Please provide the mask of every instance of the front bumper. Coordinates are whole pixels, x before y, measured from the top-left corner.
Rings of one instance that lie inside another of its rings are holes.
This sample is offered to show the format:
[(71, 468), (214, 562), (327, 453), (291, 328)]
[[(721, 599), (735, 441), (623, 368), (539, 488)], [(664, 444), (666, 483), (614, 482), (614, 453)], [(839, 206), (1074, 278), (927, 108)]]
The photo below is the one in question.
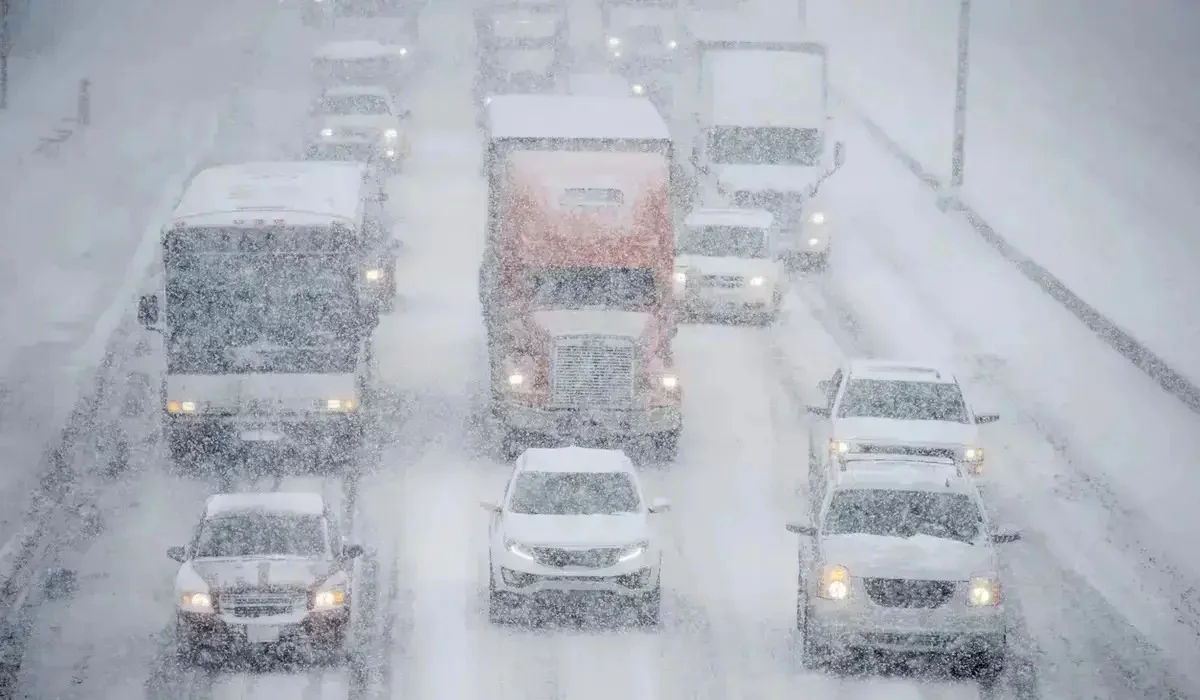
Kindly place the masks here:
[[(178, 633), (185, 645), (222, 651), (245, 651), (264, 644), (272, 644), (285, 646), (328, 645), (341, 644), (350, 621), (350, 607), (343, 607), (335, 610), (315, 612), (304, 612), (260, 618), (242, 619), (219, 613), (194, 613), (181, 611), (177, 613)], [(270, 630), (269, 638), (278, 632), (277, 641), (256, 644), (251, 635)]]
[(243, 416), (165, 415), (164, 420), (164, 432), (169, 443), (174, 449), (185, 448), (198, 451), (220, 451), (232, 448), (258, 446), (299, 450), (328, 448), (332, 450), (351, 449), (360, 443), (363, 437), (363, 418), (359, 413), (339, 414), (313, 414), (303, 415), (273, 416)]
[(398, 163), (406, 158), (409, 150), (406, 142), (398, 141), (394, 143), (367, 141), (339, 141), (330, 139), (309, 144), (306, 154), (309, 159), (334, 160), (346, 160), (366, 162)]
[(840, 602), (812, 597), (807, 610), (806, 634), (820, 645), (832, 648), (869, 649), (894, 652), (970, 654), (1004, 649), (1006, 629), (1003, 607), (972, 608), (955, 598), (934, 609), (884, 607), (873, 604), (860, 586), (854, 586), (849, 599)]
[(681, 310), (686, 314), (703, 314), (736, 316), (751, 314), (767, 313), (774, 310), (776, 288), (772, 285), (765, 285), (756, 288), (748, 287), (731, 288), (711, 287), (701, 287), (685, 286), (680, 303)]
[(680, 430), (682, 422), (679, 406), (669, 406), (623, 410), (550, 409), (527, 406), (509, 402), (498, 407), (499, 417), (507, 428), (529, 434), (563, 438), (576, 438), (602, 440), (606, 438), (620, 438), (649, 436)]

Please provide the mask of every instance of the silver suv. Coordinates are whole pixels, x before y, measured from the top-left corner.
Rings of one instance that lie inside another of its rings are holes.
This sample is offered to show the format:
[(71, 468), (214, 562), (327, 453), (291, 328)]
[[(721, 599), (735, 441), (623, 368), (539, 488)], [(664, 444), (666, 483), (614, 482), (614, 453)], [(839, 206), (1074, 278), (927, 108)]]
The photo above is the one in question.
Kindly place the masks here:
[(1004, 667), (1008, 631), (995, 544), (1017, 541), (1019, 533), (994, 531), (974, 482), (953, 461), (908, 461), (891, 456), (875, 465), (861, 460), (826, 491), (816, 524), (789, 522), (787, 530), (813, 538), (813, 548), (801, 547), (796, 621), (803, 638), (803, 663), (817, 668), (841, 652), (865, 650), (948, 654), (979, 677), (995, 677)]

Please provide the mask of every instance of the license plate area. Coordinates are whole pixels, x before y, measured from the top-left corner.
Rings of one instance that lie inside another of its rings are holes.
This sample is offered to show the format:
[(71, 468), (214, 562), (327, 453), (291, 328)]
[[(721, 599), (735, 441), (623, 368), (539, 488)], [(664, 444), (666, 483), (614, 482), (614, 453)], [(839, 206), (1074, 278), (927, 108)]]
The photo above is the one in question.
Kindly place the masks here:
[(276, 431), (264, 429), (250, 429), (240, 431), (239, 437), (242, 441), (249, 442), (278, 442), (283, 440), (284, 436), (280, 433)]
[(264, 644), (275, 643), (279, 641), (281, 632), (280, 626), (276, 625), (247, 625), (246, 630), (246, 634), (247, 642), (257, 644)]

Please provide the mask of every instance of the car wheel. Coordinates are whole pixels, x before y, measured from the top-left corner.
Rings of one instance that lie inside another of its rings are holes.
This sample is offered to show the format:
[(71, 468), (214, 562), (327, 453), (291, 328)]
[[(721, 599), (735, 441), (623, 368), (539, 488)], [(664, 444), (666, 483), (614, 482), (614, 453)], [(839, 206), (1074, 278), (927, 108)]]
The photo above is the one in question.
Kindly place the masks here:
[(798, 625), (802, 636), (801, 663), (805, 668), (815, 670), (823, 668), (827, 664), (829, 657), (829, 650), (827, 646), (818, 642), (810, 631), (808, 623), (809, 617), (805, 601), (804, 608), (797, 614), (803, 616), (803, 621)]
[(491, 571), (491, 564), (489, 563), (488, 615), (490, 624), (501, 625), (506, 624), (510, 622), (512, 617), (512, 607), (504, 592), (497, 590), (495, 586), (494, 575)]
[(1006, 657), (1005, 650), (992, 650), (972, 655), (962, 662), (962, 672), (966, 675), (985, 683), (993, 682), (1004, 672)]
[(651, 628), (659, 627), (661, 615), (661, 582), (659, 582), (652, 591), (641, 595), (636, 601), (636, 621), (639, 626)]

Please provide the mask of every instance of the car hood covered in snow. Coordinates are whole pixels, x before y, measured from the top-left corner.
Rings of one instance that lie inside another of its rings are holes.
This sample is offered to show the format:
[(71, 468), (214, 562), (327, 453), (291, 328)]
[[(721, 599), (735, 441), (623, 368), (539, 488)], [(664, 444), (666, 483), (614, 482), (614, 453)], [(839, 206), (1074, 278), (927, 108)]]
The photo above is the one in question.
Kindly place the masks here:
[(198, 559), (188, 563), (199, 577), (212, 589), (218, 589), (242, 587), (293, 586), (311, 586), (321, 581), (334, 567), (333, 562), (306, 558), (282, 558), (266, 557), (262, 558), (214, 559)]
[(973, 424), (964, 424), (940, 421), (898, 420), (875, 418), (840, 418), (835, 420), (833, 439), (890, 444), (930, 446), (974, 446), (978, 436), (978, 428)]
[(821, 541), (821, 554), (825, 564), (845, 566), (852, 577), (924, 580), (967, 581), (972, 575), (995, 571), (994, 550), (986, 542), (970, 543), (919, 534), (912, 537), (891, 537), (863, 534), (825, 535)]
[(582, 547), (623, 546), (648, 539), (648, 524), (645, 514), (593, 515), (529, 515), (505, 513), (503, 527), (505, 537), (524, 544), (534, 546)]

